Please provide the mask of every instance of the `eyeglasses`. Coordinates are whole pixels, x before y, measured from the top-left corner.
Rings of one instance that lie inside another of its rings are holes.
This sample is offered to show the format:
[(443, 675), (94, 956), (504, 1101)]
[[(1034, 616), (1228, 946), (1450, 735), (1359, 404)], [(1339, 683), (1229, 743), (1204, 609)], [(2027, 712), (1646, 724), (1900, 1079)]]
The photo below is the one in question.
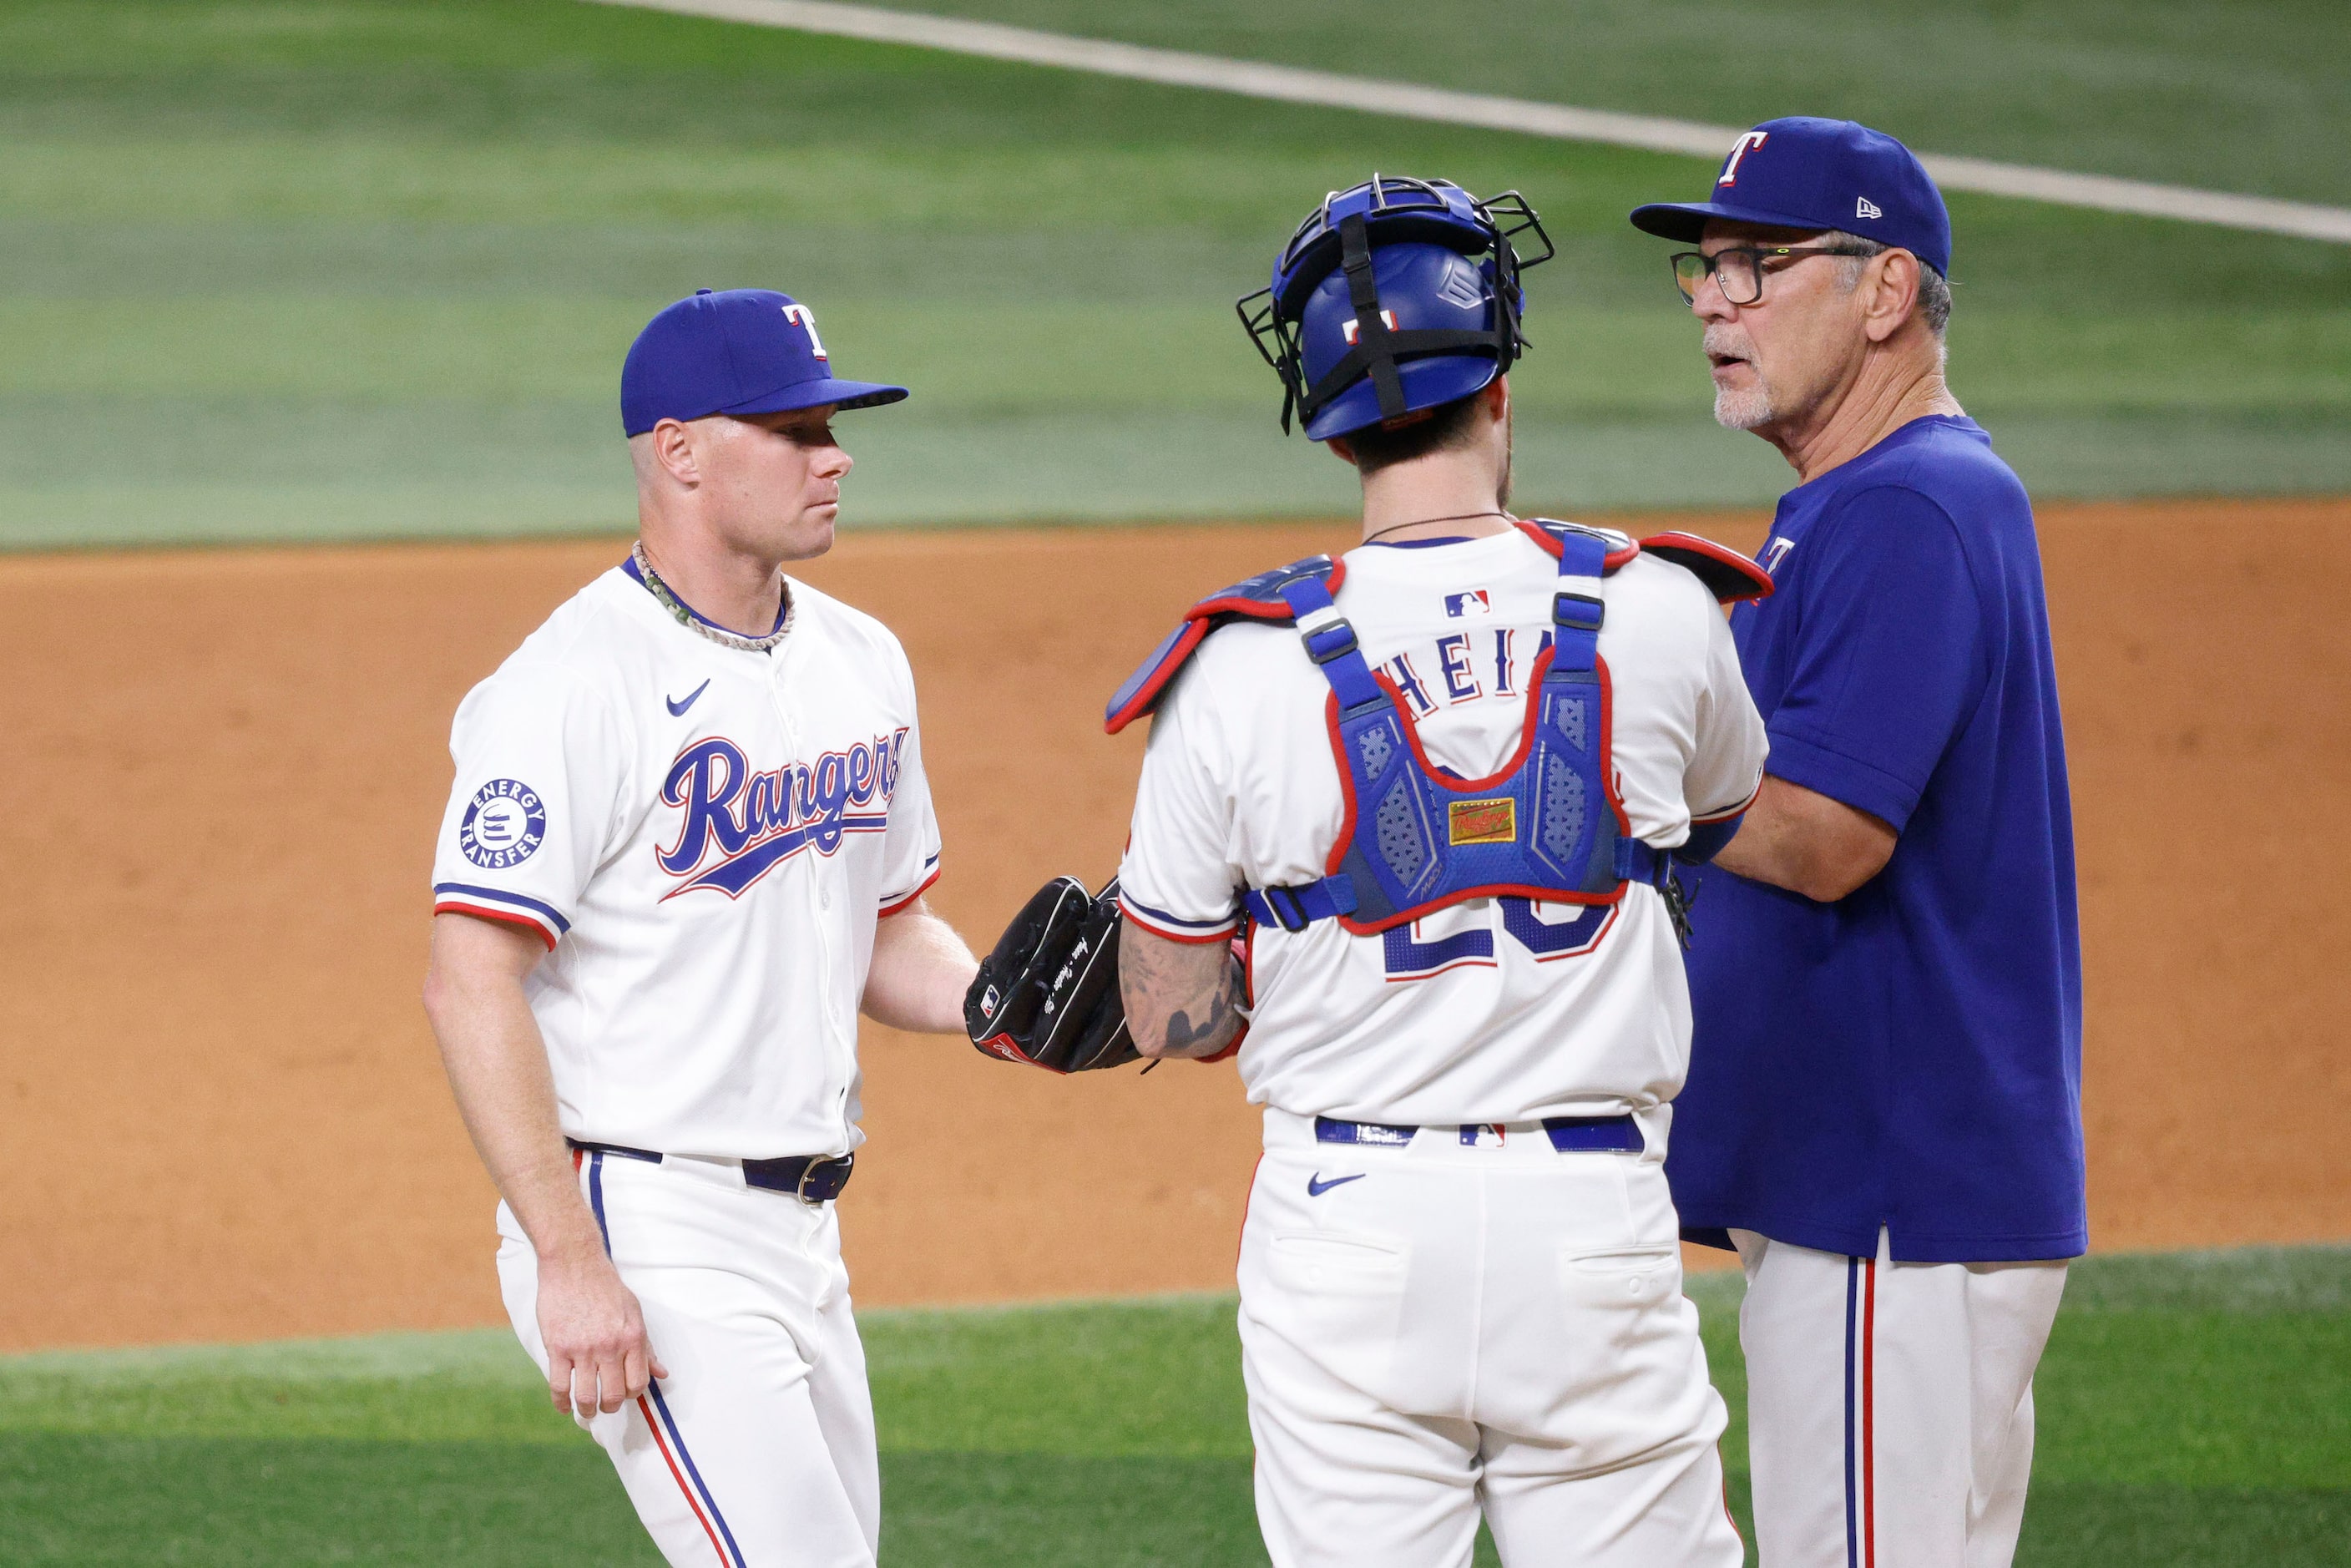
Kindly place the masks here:
[(1668, 258), (1678, 290), (1686, 301), (1693, 302), (1706, 277), (1715, 276), (1726, 302), (1734, 306), (1752, 305), (1761, 298), (1765, 258), (1801, 258), (1814, 256), (1864, 256), (1872, 253), (1839, 246), (1729, 247), (1711, 255), (1694, 251), (1675, 253)]

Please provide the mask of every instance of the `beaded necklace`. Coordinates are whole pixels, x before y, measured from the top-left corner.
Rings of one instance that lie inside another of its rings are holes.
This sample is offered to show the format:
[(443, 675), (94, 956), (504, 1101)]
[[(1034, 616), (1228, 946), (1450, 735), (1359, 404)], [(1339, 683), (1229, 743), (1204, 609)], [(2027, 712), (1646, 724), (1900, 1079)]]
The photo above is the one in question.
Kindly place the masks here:
[(747, 637), (711, 622), (690, 610), (659, 577), (640, 539), (632, 548), (632, 558), (643, 584), (681, 625), (718, 644), (739, 651), (767, 653), (778, 645), (790, 632), (797, 611), (786, 584), (777, 626), (770, 633), (758, 637)]

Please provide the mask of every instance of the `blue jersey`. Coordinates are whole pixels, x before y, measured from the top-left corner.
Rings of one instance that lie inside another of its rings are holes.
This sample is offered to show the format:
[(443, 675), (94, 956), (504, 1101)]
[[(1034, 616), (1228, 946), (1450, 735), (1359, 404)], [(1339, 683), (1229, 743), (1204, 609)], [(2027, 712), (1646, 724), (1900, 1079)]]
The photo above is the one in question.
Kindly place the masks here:
[(1677, 1103), (1667, 1172), (1691, 1239), (1720, 1241), (1724, 1227), (1847, 1255), (1875, 1254), (1881, 1225), (1898, 1260), (1958, 1261), (2066, 1259), (2087, 1249), (2079, 1107), (2080, 964), (2068, 787), (2044, 598), (2030, 501), (1972, 421), (1938, 415), (1909, 423), (1864, 455), (1784, 496), (1761, 559), (1780, 584), (1775, 597), (1735, 611), (1733, 630), (1748, 683), (1770, 732), (1769, 773), (1885, 819), (1901, 836), (1881, 873), (1843, 900), (1825, 904), (1717, 869), (1705, 873), (1688, 964), (1695, 1026), (1689, 1083)]

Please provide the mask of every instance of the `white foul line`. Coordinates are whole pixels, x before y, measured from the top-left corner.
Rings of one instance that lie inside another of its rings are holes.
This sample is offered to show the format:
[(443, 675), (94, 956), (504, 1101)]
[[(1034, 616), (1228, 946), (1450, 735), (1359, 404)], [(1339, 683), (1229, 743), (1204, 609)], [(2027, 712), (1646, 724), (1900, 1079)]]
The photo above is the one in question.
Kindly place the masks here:
[[(1741, 130), (1671, 119), (1596, 110), (1059, 35), (1003, 25), (910, 13), (828, 0), (596, 0), (606, 4), (959, 53), (1245, 96), (1714, 159), (1722, 155)], [(1962, 157), (1921, 154), (1923, 162), (1942, 188), (2351, 244), (2351, 209), (2092, 175)]]

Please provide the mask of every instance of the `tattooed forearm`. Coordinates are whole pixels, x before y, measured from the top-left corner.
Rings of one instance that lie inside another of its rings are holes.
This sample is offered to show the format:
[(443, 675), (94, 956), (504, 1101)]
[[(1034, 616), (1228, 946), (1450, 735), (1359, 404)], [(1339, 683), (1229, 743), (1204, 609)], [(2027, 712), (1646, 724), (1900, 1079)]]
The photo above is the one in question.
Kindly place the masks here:
[(1130, 923), (1121, 927), (1121, 991), (1136, 1048), (1145, 1056), (1189, 1058), (1212, 1055), (1230, 1041), (1240, 1021), (1237, 1005), (1237, 970), (1225, 943), (1186, 944), (1162, 938)]
[(1233, 1019), (1231, 967), (1228, 963), (1216, 994), (1210, 1001), (1205, 1019), (1196, 1026), (1186, 1010), (1176, 1010), (1169, 1019), (1165, 1034), (1165, 1055), (1186, 1055), (1192, 1048), (1204, 1046), (1212, 1051), (1230, 1035), (1228, 1026)]

